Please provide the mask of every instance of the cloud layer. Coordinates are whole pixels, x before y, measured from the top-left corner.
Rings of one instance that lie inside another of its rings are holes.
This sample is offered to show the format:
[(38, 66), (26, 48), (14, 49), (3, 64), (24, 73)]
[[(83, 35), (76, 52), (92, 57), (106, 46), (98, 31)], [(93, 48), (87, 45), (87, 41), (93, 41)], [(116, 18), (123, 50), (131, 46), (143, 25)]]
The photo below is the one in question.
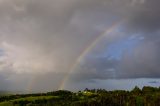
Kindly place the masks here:
[(99, 35), (113, 24), (121, 20), (126, 20), (112, 32), (101, 40), (92, 51), (89, 52), (82, 61), (80, 61), (74, 72), (70, 74), (70, 80), (78, 81), (97, 80), (114, 78), (118, 79), (129, 78), (137, 78), (146, 77), (157, 78), (160, 76), (159, 67), (160, 59), (159, 52), (159, 41), (160, 43), (159, 30), (160, 25), (159, 22), (159, 0), (153, 0), (152, 1), (146, 0), (86, 0), (40, 0), (36, 1), (30, 0), (1, 0), (0, 4), (0, 68), (1, 80), (0, 84), (5, 85), (3, 89), (9, 88), (10, 89), (16, 89), (17, 86), (23, 90), (27, 88), (37, 90), (47, 90), (58, 89), (58, 86), (63, 82), (63, 78), (70, 70), (73, 65), (81, 54)]

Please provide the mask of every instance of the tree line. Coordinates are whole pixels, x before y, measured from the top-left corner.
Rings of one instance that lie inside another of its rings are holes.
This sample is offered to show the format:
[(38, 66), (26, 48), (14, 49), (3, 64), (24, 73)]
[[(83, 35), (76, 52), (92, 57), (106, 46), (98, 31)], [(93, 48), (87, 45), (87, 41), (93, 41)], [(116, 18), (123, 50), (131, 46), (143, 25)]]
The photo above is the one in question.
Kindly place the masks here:
[[(141, 89), (136, 86), (133, 90), (129, 91), (121, 90), (108, 91), (104, 89), (87, 89), (87, 88), (83, 91), (73, 92), (65, 90), (62, 90), (45, 93), (29, 94), (21, 94), (6, 96), (1, 96), (0, 99), (0, 106), (7, 106), (7, 104), (8, 102), (8, 106), (160, 106), (160, 88), (145, 86)], [(5, 104), (6, 102), (6, 105), (3, 104)]]

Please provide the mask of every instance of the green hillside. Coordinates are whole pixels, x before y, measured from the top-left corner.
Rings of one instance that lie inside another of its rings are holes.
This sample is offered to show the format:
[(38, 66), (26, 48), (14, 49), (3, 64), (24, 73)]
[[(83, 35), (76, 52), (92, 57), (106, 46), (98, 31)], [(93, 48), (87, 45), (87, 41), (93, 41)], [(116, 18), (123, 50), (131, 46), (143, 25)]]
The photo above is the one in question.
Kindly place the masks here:
[(69, 91), (63, 90), (55, 91), (46, 93), (28, 94), (19, 94), (15, 95), (1, 96), (0, 99), (0, 106), (160, 106), (160, 88), (149, 87), (147, 86), (140, 89), (137, 87), (136, 87), (131, 91), (118, 90), (112, 91), (107, 91), (103, 89), (91, 89), (93, 90), (85, 89), (84, 91), (80, 91), (75, 93)]

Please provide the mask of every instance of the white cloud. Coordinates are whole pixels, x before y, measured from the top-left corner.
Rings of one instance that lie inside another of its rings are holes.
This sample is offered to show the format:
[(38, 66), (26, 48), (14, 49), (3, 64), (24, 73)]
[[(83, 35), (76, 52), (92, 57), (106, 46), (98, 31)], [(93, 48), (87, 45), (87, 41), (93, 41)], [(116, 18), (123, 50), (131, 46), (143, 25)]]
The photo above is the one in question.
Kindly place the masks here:
[(33, 50), (28, 50), (20, 46), (16, 46), (7, 42), (3, 42), (1, 46), (1, 47), (4, 51), (4, 56), (1, 56), (1, 62), (3, 63), (3, 67), (7, 67), (7, 66), (14, 70), (15, 72), (20, 73), (26, 72), (33, 73), (38, 73), (36, 72), (42, 73), (47, 72), (54, 71), (54, 60), (51, 61), (47, 55), (46, 56), (36, 55), (36, 52)]

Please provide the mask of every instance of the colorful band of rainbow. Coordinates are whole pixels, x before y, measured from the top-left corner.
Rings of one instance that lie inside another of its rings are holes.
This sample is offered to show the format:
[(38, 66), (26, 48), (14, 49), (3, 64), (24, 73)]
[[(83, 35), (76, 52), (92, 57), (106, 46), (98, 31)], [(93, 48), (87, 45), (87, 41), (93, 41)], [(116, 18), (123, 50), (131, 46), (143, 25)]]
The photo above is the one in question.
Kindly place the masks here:
[(84, 49), (84, 50), (81, 54), (76, 60), (75, 62), (71, 67), (68, 73), (67, 73), (62, 81), (62, 83), (60, 85), (59, 90), (63, 90), (65, 86), (66, 82), (67, 84), (68, 79), (70, 76), (70, 75), (76, 68), (79, 64), (80, 61), (94, 48), (100, 40), (102, 40), (103, 37), (107, 36), (112, 32), (117, 29), (118, 26), (122, 24), (125, 20), (123, 20), (125, 19), (121, 20), (113, 24), (112, 26), (108, 28), (97, 37), (88, 47)]

